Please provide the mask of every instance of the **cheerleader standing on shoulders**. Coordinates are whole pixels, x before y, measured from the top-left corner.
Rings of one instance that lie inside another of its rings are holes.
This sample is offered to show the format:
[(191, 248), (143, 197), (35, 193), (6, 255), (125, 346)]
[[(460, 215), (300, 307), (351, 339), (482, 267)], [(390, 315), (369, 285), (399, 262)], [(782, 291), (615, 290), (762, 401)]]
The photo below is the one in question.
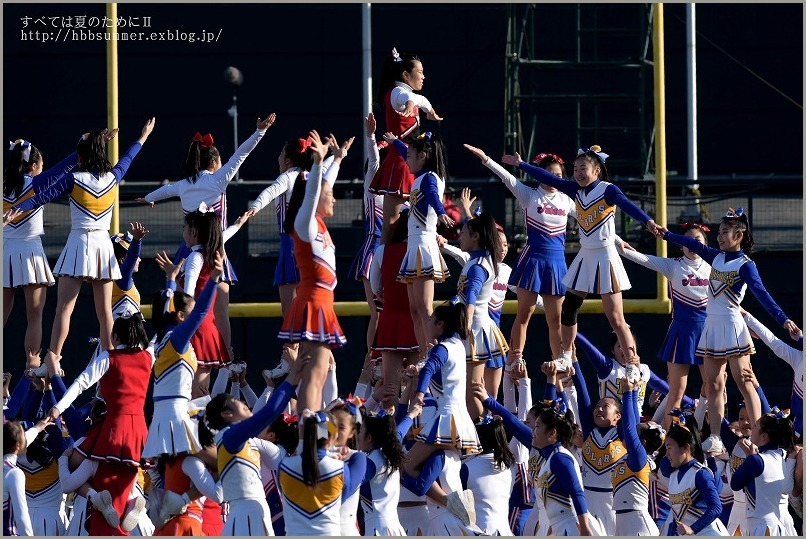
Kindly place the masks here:
[(588, 293), (601, 294), (604, 311), (630, 363), (639, 363), (634, 340), (624, 319), (622, 299), (622, 291), (629, 289), (631, 285), (615, 246), (615, 212), (618, 207), (645, 225), (650, 232), (655, 233), (657, 226), (649, 216), (625, 197), (618, 187), (605, 181), (610, 177), (604, 163), (608, 156), (597, 146), (580, 149), (574, 163), (574, 181), (562, 180), (546, 170), (522, 161), (518, 154), (503, 156), (502, 163), (517, 166), (543, 184), (556, 188), (575, 200), (577, 218), (580, 234), (580, 249), (562, 281), (568, 289), (562, 304), (561, 317), (561, 331), (564, 361), (570, 362), (577, 326), (577, 313)]
[[(34, 367), (41, 347), (42, 335), (42, 317), (46, 295), (46, 287), (56, 284), (39, 238), (44, 234), (43, 221), (43, 209), (40, 207), (28, 212), (19, 212), (8, 222), (8, 226), (3, 232), (3, 309), (4, 327), (13, 308), (17, 288), (22, 288), (25, 298), (27, 324), (23, 345), (29, 356), (26, 367)], [(3, 183), (3, 214), (23, 201), (45, 190), (71, 172), (76, 166), (78, 155), (74, 152), (50, 169), (43, 172), (43, 158), (41, 152), (28, 141), (19, 138), (9, 148), (11, 152), (4, 172)], [(109, 136), (116, 134), (116, 129)]]
[[(721, 425), (726, 401), (725, 392), (725, 367), (729, 362), (731, 372), (748, 408), (749, 419), (752, 424), (761, 417), (760, 403), (754, 388), (742, 378), (742, 369), (750, 366), (750, 357), (755, 351), (748, 329), (741, 316), (740, 304), (748, 287), (767, 312), (797, 340), (799, 331), (796, 325), (779, 307), (764, 287), (755, 265), (748, 256), (754, 244), (747, 216), (742, 209), (729, 208), (720, 225), (717, 240), (720, 249), (710, 248), (691, 238), (671, 233), (663, 227), (658, 232), (663, 239), (686, 247), (701, 256), (711, 267), (705, 325), (696, 350), (697, 355), (703, 357), (706, 376), (703, 383), (707, 388), (709, 403), (708, 417), (710, 425)], [(712, 433), (703, 444), (704, 451), (720, 453), (725, 447), (718, 434)]]
[[(639, 253), (623, 241), (617, 244), (622, 257), (662, 274), (667, 278), (672, 300), (672, 320), (657, 357), (667, 362), (668, 370), (669, 392), (665, 401), (664, 427), (669, 428), (672, 418), (667, 414), (674, 408), (680, 408), (685, 393), (690, 366), (698, 365), (703, 379), (705, 379), (705, 371), (702, 358), (696, 355), (695, 351), (704, 326), (706, 315), (708, 277), (711, 271), (711, 266), (695, 252), (683, 246), (683, 257), (673, 258), (663, 258)], [(681, 227), (683, 235), (707, 246), (706, 232), (711, 231), (707, 226), (696, 223), (684, 223)]]
[(387, 536), (402, 536), (406, 534), (400, 522), (397, 511), (400, 497), (400, 469), (404, 456), (403, 449), (398, 438), (397, 426), (392, 415), (369, 413), (364, 415), (358, 438), (360, 449), (367, 454), (366, 471), (360, 490), (362, 507), (364, 512), (364, 536), (382, 535)]
[(735, 490), (743, 489), (747, 500), (746, 511), (747, 535), (775, 536), (788, 535), (788, 528), (781, 520), (780, 507), (787, 507), (787, 499), (786, 478), (784, 474), (784, 463), (787, 451), (792, 445), (792, 425), (788, 411), (781, 411), (776, 408), (761, 417), (753, 426), (751, 436), (750, 454), (733, 474), (730, 487)]
[[(267, 442), (254, 438), (278, 417), (290, 401), (301, 372), (309, 361), (305, 356), (294, 362), (288, 377), (272, 394), (268, 402), (254, 415), (242, 401), (225, 394), (217, 395), (206, 406), (205, 417), (209, 427), (217, 431), (215, 438), (218, 450), (219, 481), (223, 488), (223, 499), (229, 504), (229, 511), (222, 535), (226, 536), (247, 535), (274, 535), (271, 519), (271, 513), (267, 503), (260, 476), (260, 452), (258, 447)], [(292, 535), (287, 525), (287, 534)]]
[[(439, 223), (452, 227), (455, 223), (445, 212), (442, 201), (447, 174), (444, 145), (438, 137), (428, 132), (415, 139), (408, 148), (391, 133), (385, 133), (384, 139), (394, 144), (395, 150), (405, 157), (408, 168), (416, 177), (412, 186), (410, 201), (411, 213), (408, 223), (407, 252), (397, 278), (408, 284), (409, 300), (415, 330), (420, 348), (420, 357), (424, 357), (427, 353), (429, 320), (433, 306), (434, 283), (444, 281), (449, 275), (446, 264), (440, 253), (436, 238), (436, 230)], [(388, 216), (385, 211), (384, 224)]]
[[(560, 316), (566, 287), (563, 281), (567, 271), (564, 252), (568, 216), (578, 216), (573, 200), (544, 181), (536, 188), (526, 186), (478, 148), (464, 144), (466, 148), (481, 159), (482, 163), (495, 173), (518, 200), (524, 213), (527, 236), (527, 245), (521, 253), (509, 281), (510, 285), (517, 286), (518, 309), (510, 338), (512, 350), (511, 363), (522, 361), (528, 326), (539, 296), (543, 298), (543, 305), (549, 330), (549, 340), (552, 354), (555, 358), (562, 354)], [(564, 161), (554, 154), (540, 153), (533, 161), (537, 166), (560, 179), (565, 177)]]
[(352, 279), (362, 281), (368, 306), (370, 311), (370, 318), (367, 336), (367, 350), (370, 355), (374, 343), (378, 324), (378, 314), (370, 281), (370, 270), (374, 254), (380, 243), (380, 237), (383, 225), (383, 195), (374, 194), (370, 192), (370, 185), (379, 167), (379, 154), (375, 138), (376, 121), (373, 113), (369, 113), (365, 120), (366, 135), (365, 140), (368, 159), (364, 183), (364, 225), (366, 237), (351, 265), (349, 275)]
[[(154, 202), (179, 196), (184, 214), (198, 210), (202, 203), (213, 210), (220, 218), (222, 231), (228, 227), (226, 189), (248, 156), (255, 148), (276, 119), (276, 115), (272, 113), (263, 120), (257, 119), (255, 132), (237, 148), (232, 157), (222, 166), (220, 151), (215, 146), (211, 133), (203, 136), (197, 132), (189, 144), (183, 161), (184, 179), (161, 187), (136, 201), (150, 204), (153, 208)], [(228, 351), (231, 351), (231, 334), (228, 311), (229, 301), (229, 287), (237, 281), (234, 270), (225, 253), (225, 271), (222, 281), (218, 284), (219, 292), (216, 297), (215, 310), (216, 322)], [(184, 243), (180, 246), (174, 258), (174, 263), (189, 256), (191, 246)], [(229, 359), (234, 359), (232, 352)]]
[(152, 307), (152, 319), (158, 343), (155, 348), (156, 361), (153, 368), (154, 382), (153, 396), (154, 400), (154, 410), (142, 456), (146, 458), (154, 458), (166, 455), (180, 455), (186, 453), (195, 453), (201, 449), (198, 439), (197, 427), (188, 414), (188, 402), (191, 398), (192, 387), (197, 365), (190, 339), (201, 325), (212, 305), (218, 279), (223, 273), (223, 253), (218, 252), (208, 280), (197, 301), (190, 295), (180, 291), (175, 291), (175, 280), (181, 266), (172, 264), (165, 252), (157, 255), (156, 260), (168, 277), (167, 289), (155, 295)]
[(111, 332), (112, 326), (111, 299), (113, 281), (122, 278), (108, 234), (113, 206), (119, 184), (131, 163), (154, 128), (155, 119), (151, 118), (146, 123), (139, 138), (127, 151), (113, 168), (106, 158), (106, 143), (111, 138), (108, 131), (85, 133), (77, 144), (77, 171), (65, 176), (50, 188), (17, 204), (14, 208), (27, 212), (35, 209), (69, 192), (72, 227), (66, 245), (54, 267), (54, 273), (60, 277), (58, 288), (56, 312), (48, 354), (57, 360), (60, 356), (62, 347), (68, 335), (71, 315), (82, 284), (86, 279), (92, 283), (96, 312), (100, 327), (101, 346), (103, 350), (111, 349)]
[(666, 521), (660, 531), (662, 536), (681, 535), (728, 536), (728, 531), (719, 519), (722, 509), (719, 494), (721, 486), (711, 470), (703, 464), (704, 457), (700, 441), (700, 432), (693, 417), (678, 410), (673, 410), (673, 423), (665, 437), (666, 458), (661, 461), (661, 473), (669, 478), (668, 493), (671, 509)]
[(136, 315), (126, 318), (118, 318), (113, 324), (112, 341), (115, 349), (103, 352), (93, 360), (68, 389), (66, 393), (47, 415), (55, 420), (84, 391), (98, 382), (107, 404), (105, 419), (99, 426), (88, 431), (76, 449), (87, 458), (99, 461), (93, 480), (94, 488), (109, 491), (115, 512), (122, 518), (119, 530), (117, 525), (100, 518), (100, 509), (91, 520), (90, 535), (127, 534), (136, 526), (145, 507), (145, 499), (139, 496), (129, 502), (133, 484), (136, 480), (142, 454), (148, 432), (144, 416), (145, 402), (153, 359), (152, 351), (147, 349), (148, 341), (142, 318)]
[[(294, 252), (300, 271), (300, 282), (297, 287), (296, 295), (283, 321), (279, 336), (284, 341), (295, 343), (301, 342), (299, 357), (311, 356), (310, 368), (303, 373), (297, 395), (297, 409), (322, 408), (322, 388), (328, 373), (332, 348), (342, 346), (346, 340), (333, 309), (334, 292), (337, 282), (335, 270), (335, 248), (323, 219), (333, 217), (335, 201), (331, 183), (322, 180), (322, 163), (327, 152), (327, 143), (323, 142), (316, 131), (311, 131), (310, 136), (314, 160), (309, 179), (303, 182), (296, 181), (286, 217), (286, 230), (293, 230)], [(342, 150), (346, 150), (351, 143), (352, 138), (342, 145)]]
[(139, 271), (142, 240), (149, 232), (140, 222), (130, 223), (130, 231), (125, 234), (120, 233), (112, 236), (113, 248), (121, 270), (121, 278), (113, 282), (112, 297), (112, 314), (114, 319), (124, 316), (130, 316), (140, 313), (140, 294), (133, 281), (133, 274)]
[[(417, 56), (407, 53), (400, 54), (394, 48), (391, 55), (384, 60), (376, 99), (376, 103), (383, 103), (386, 122), (386, 131), (406, 142), (414, 140), (419, 134), (420, 121), (419, 114), (420, 109), (426, 110), (429, 120), (442, 121), (428, 99), (416, 93), (422, 90), (425, 78), (422, 63)], [(397, 220), (401, 207), (412, 192), (416, 172), (407, 168), (405, 152), (402, 156), (390, 148), (382, 160), (369, 188), (371, 195), (384, 195), (383, 208), (383, 221), (381, 244), (387, 244), (391, 233), (390, 226)], [(389, 142), (381, 142), (385, 147)]]
[(334, 441), (339, 428), (329, 412), (312, 412), (306, 409), (302, 412), (303, 421), (302, 448), (299, 454), (282, 460), (278, 472), (278, 479), (283, 499), (286, 536), (300, 535), (339, 536), (342, 531), (340, 509), (342, 503), (357, 491), (366, 473), (366, 457), (362, 452), (356, 452), (345, 462), (331, 455), (327, 449)]
[(492, 215), (483, 211), (479, 216), (465, 221), (460, 233), (460, 248), (471, 256), (463, 268), (457, 284), (457, 292), (460, 303), (465, 304), (468, 317), (467, 338), (465, 342), (466, 358), (468, 365), (467, 387), (466, 392), (468, 410), (472, 418), (479, 418), (483, 412), (482, 403), (476, 400), (471, 389), (473, 382), (484, 382), (487, 392), (497, 397), (501, 380), (504, 360), (508, 349), (505, 337), (489, 315), (488, 308), (489, 301), (492, 295), (493, 285), (498, 272), (498, 265), (492, 261), (499, 260), (501, 251), (500, 239)]

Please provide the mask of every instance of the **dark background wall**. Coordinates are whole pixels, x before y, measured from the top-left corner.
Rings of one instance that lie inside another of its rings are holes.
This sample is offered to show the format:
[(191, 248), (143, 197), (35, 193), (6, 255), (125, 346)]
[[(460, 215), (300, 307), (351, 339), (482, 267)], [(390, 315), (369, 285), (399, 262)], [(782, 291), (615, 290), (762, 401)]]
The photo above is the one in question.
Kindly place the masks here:
[[(120, 136), (123, 147), (136, 138), (147, 116), (157, 115), (157, 127), (127, 176), (127, 181), (177, 179), (184, 144), (197, 131), (213, 133), (224, 155), (232, 152), (232, 120), (226, 115), (233, 93), (223, 78), (224, 69), (232, 64), (244, 72), (244, 84), (238, 91), (240, 141), (252, 133), (254, 118), (277, 111), (278, 121), (240, 171), (244, 179), (268, 181), (276, 174), (276, 157), (284, 141), (314, 128), (344, 137), (361, 131), (361, 21), (359, 4), (262, 5), (205, 3), (192, 5), (118, 4), (120, 16), (151, 17), (151, 28), (128, 28), (148, 32), (222, 32), (217, 43), (120, 41)], [(459, 146), (463, 141), (479, 145), (495, 156), (503, 150), (506, 22), (504, 4), (373, 4), (373, 75), (392, 47), (420, 54), (426, 70), (425, 93), (446, 120), (441, 127), (428, 123), (447, 140), (451, 176), (481, 176), (485, 170)], [(51, 163), (73, 149), (80, 133), (105, 126), (105, 49), (100, 41), (37, 42), (23, 39), (22, 17), (30, 17), (27, 30), (54, 32), (49, 17), (104, 16), (103, 4), (4, 4), (4, 132), (6, 139), (31, 138)], [(701, 174), (802, 174), (802, 111), (700, 37), (698, 55), (699, 97), (699, 162)], [(802, 4), (697, 4), (698, 30), (784, 93), (802, 102)], [(669, 169), (686, 171), (684, 5), (666, 4), (667, 137)], [(796, 321), (802, 322), (802, 253), (758, 255), (759, 270), (774, 297)], [(257, 383), (259, 369), (277, 362), (279, 319), (233, 320), (233, 342), (254, 367), (250, 377)], [(69, 380), (87, 363), (84, 339), (98, 331), (88, 288), (78, 302), (64, 354)], [(238, 268), (243, 285), (233, 289), (233, 301), (277, 301), (266, 277), (274, 272), (274, 258), (254, 258)], [(668, 315), (627, 315), (642, 347), (642, 357), (663, 377), (666, 368), (652, 359), (668, 324)], [(343, 387), (354, 380), (364, 354), (365, 318), (342, 319), (351, 343), (337, 353)], [(4, 334), (5, 367), (18, 377), (25, 320), (21, 296)], [(760, 376), (781, 404), (788, 398), (792, 375), (762, 347), (755, 361), (766, 367)], [(574, 29), (553, 23), (549, 6), (542, 24), (554, 49), (546, 51), (549, 56), (572, 46)], [(548, 356), (546, 329), (541, 316), (530, 325), (530, 369)], [(551, 147), (562, 154), (572, 154), (575, 132), (560, 118), (552, 128)], [(361, 288), (345, 279), (352, 252), (345, 248), (339, 261), (340, 284), (337, 299), (362, 299)], [(604, 347), (610, 331), (603, 316), (581, 316), (580, 329)], [(637, 266), (627, 266), (637, 285), (629, 297), (652, 297), (655, 277)], [(148, 260), (136, 280), (143, 293), (159, 288), (162, 278)], [(579, 81), (579, 92), (601, 91), (610, 81), (596, 77)], [(49, 292), (44, 322), (45, 342), (50, 331), (55, 303), (55, 286)], [(773, 323), (749, 294), (744, 305), (768, 325)], [(347, 160), (342, 177), (360, 177), (360, 160)], [(455, 290), (453, 281), (437, 288), (439, 297), (447, 297)], [(613, 27), (623, 24), (614, 8), (610, 22)], [(505, 315), (502, 327), (507, 335), (513, 319)]]

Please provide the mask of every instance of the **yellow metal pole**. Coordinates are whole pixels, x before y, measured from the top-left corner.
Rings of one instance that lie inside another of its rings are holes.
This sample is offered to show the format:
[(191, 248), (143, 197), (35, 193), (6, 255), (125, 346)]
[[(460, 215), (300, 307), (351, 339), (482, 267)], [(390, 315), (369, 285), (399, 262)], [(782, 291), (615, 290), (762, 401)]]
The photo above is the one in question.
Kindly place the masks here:
[[(118, 65), (117, 42), (114, 38), (106, 41), (107, 50), (107, 127), (111, 129), (118, 127)], [(115, 198), (112, 213), (110, 228), (110, 235), (118, 233), (120, 229), (119, 202), (120, 198), (118, 187), (115, 191)], [(114, 35), (117, 31), (117, 3), (108, 3), (106, 7), (106, 14), (109, 22), (108, 32)], [(109, 142), (108, 149), (108, 157), (111, 163), (117, 163), (119, 156), (119, 136)]]
[[(656, 164), (655, 168), (656, 188), (656, 211), (655, 222), (663, 226), (667, 226), (666, 181), (666, 143), (665, 120), (665, 67), (663, 3), (656, 3), (653, 12), (654, 89), (655, 131), (655, 156)], [(668, 302), (668, 293), (665, 277), (657, 272), (657, 299), (663, 302)], [(667, 243), (659, 238), (656, 242), (657, 248), (657, 255), (663, 257), (667, 256)]]

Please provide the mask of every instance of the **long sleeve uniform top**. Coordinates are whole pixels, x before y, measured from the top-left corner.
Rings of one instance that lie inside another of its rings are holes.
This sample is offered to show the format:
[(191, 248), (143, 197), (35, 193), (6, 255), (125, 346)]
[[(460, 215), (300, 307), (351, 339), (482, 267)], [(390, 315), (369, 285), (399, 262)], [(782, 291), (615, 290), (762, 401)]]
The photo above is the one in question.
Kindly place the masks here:
[(786, 497), (788, 493), (786, 489), (787, 480), (784, 471), (784, 462), (786, 458), (786, 452), (781, 448), (769, 445), (758, 447), (758, 453), (748, 456), (739, 468), (734, 471), (730, 480), (730, 486), (735, 491), (741, 490), (745, 493), (747, 505), (747, 516), (759, 518), (777, 518), (779, 507), (786, 504)]
[(303, 202), (295, 219), (294, 230), (301, 242), (295, 245), (295, 253), (300, 273), (300, 281), (298, 287), (305, 289), (316, 287), (324, 288), (331, 291), (335, 289), (337, 283), (335, 246), (323, 221), (316, 211), (321, 192), (322, 172), (322, 167), (314, 163), (307, 182)]
[(3, 535), (33, 536), (33, 532), (30, 515), (25, 493), (25, 478), (23, 473), (17, 466), (17, 454), (4, 454), (3, 459)]
[[(408, 224), (408, 236), (435, 235), (438, 222), (438, 216), (446, 213), (442, 202), (446, 181), (438, 176), (429, 169), (425, 168), (420, 170), (413, 183), (409, 200), (411, 206)], [(398, 139), (394, 143), (395, 149), (405, 158), (407, 154), (407, 146)]]
[(27, 199), (16, 207), (24, 212), (30, 211), (66, 194), (69, 194), (72, 230), (106, 230), (110, 229), (112, 211), (117, 194), (119, 184), (142, 146), (139, 142), (134, 142), (109, 173), (101, 173), (97, 171), (73, 172), (66, 174), (48, 188)]
[[(51, 168), (35, 176), (24, 175), (22, 189), (18, 195), (13, 193), (9, 196), (3, 195), (3, 209), (4, 213), (15, 206), (19, 205), (40, 193), (49, 189), (72, 171), (77, 163), (77, 153), (73, 153)], [(31, 239), (44, 234), (43, 221), (43, 210), (41, 205), (35, 208), (24, 212), (9, 223), (3, 230), (3, 239)]]
[(585, 187), (580, 187), (576, 181), (561, 179), (541, 168), (523, 161), (518, 167), (540, 182), (555, 188), (561, 191), (575, 200), (576, 209), (580, 235), (580, 247), (585, 248), (599, 248), (614, 244), (615, 238), (615, 215), (616, 207), (620, 208), (631, 217), (644, 224), (651, 220), (647, 214), (627, 198), (617, 186), (608, 182), (598, 179)]
[(140, 294), (133, 281), (133, 273), (141, 253), (142, 245), (142, 240), (133, 240), (130, 245), (123, 263), (120, 268), (121, 274), (121, 278), (113, 282), (112, 297), (112, 310), (113, 318), (116, 319), (122, 316), (129, 316), (140, 312), (140, 303), (141, 299)]
[(661, 471), (669, 480), (668, 493), (671, 510), (668, 517), (670, 535), (676, 534), (677, 527), (675, 521), (678, 520), (691, 527), (695, 534), (711, 524), (720, 516), (722, 509), (719, 493), (721, 486), (716, 479), (712, 471), (706, 466), (693, 459), (680, 467), (675, 469), (670, 466), (667, 458), (661, 461)]

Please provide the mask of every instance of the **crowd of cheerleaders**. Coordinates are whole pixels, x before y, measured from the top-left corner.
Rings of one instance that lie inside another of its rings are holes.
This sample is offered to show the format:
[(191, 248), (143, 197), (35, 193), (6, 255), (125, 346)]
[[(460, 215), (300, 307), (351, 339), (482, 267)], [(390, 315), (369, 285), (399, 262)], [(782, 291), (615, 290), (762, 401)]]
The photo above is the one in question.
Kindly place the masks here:
[[(657, 224), (607, 179), (606, 154), (597, 146), (578, 150), (569, 180), (561, 157), (545, 153), (526, 163), (516, 154), (501, 158), (538, 181), (529, 188), (477, 147), (464, 145), (501, 179), (523, 208), (528, 239), (513, 269), (505, 264), (507, 237), (488, 212), (473, 212), (469, 189), (459, 198), (464, 217), (457, 222), (444, 209), (445, 149), (440, 137), (420, 129), (420, 113), (442, 120), (422, 91), (424, 67), (416, 56), (394, 53), (384, 64), (378, 99), (385, 111), (386, 131), (378, 142), (374, 114), (366, 116), (363, 138), (369, 157), (364, 185), (366, 238), (350, 268), (350, 278), (362, 281), (371, 314), (364, 370), (348, 397), (337, 387), (332, 350), (347, 342), (334, 312), (335, 250), (325, 223), (334, 213), (333, 185), (353, 138), (342, 143), (314, 132), (284, 144), (278, 159), (280, 174), (232, 225), (227, 219), (226, 186), (275, 121), (274, 113), (257, 121), (256, 130), (224, 164), (211, 135), (196, 134), (186, 149), (183, 178), (139, 199), (145, 204), (179, 196), (184, 212), (183, 242), (174, 259), (161, 252), (155, 259), (167, 276), (166, 288), (151, 296), (153, 339), (146, 332), (134, 279), (147, 227), (133, 222), (127, 234), (107, 235), (116, 188), (155, 126), (153, 117), (114, 167), (105, 157), (114, 129), (82, 135), (74, 153), (46, 171), (40, 151), (25, 139), (11, 143), (4, 174), (4, 325), (12, 309), (16, 288), (23, 288), (28, 319), (25, 336), (26, 376), (9, 391), (10, 377), (4, 377), (4, 535), (557, 535), (740, 534), (798, 535), (789, 509), (800, 515), (802, 504), (802, 333), (768, 294), (750, 257), (753, 241), (746, 213), (730, 208), (718, 224), (718, 248), (707, 245), (707, 225), (686, 222), (678, 235)], [(259, 397), (247, 383), (245, 365), (233, 354), (227, 313), (229, 288), (237, 279), (223, 245), (247, 221), (273, 200), (280, 234), (280, 255), (274, 279), (282, 300), (281, 365), (263, 372), (266, 388)], [(622, 292), (631, 288), (621, 257), (661, 273), (668, 279), (673, 305), (672, 321), (658, 356), (668, 364), (668, 377), (659, 377), (641, 362), (622, 308)], [(85, 370), (67, 387), (59, 363), (82, 282), (91, 282), (99, 325), (98, 347)], [(794, 369), (791, 411), (770, 407), (751, 367), (755, 336)], [(547, 382), (537, 403), (524, 359), (528, 323), (538, 304), (545, 312), (552, 360), (540, 366)], [(616, 207), (647, 226), (647, 231), (682, 247), (681, 257), (661, 258), (639, 253), (615, 234)], [(52, 271), (42, 249), (43, 205), (62, 196), (69, 197), (72, 230)], [(576, 330), (577, 314), (587, 293), (599, 294), (613, 333), (609, 349), (601, 351)], [(739, 306), (748, 287), (768, 313), (799, 345), (792, 348)], [(45, 289), (59, 276), (56, 313), (49, 348), (40, 359)], [(433, 309), (434, 284), (450, 274), (443, 253), (461, 263), (455, 298)], [(737, 419), (725, 418), (727, 364), (744, 400)], [(578, 222), (581, 249), (568, 268), (563, 255), (568, 216)], [(509, 339), (498, 328), (506, 291), (516, 292), (518, 309)], [(690, 365), (698, 365), (704, 382), (696, 401), (684, 395)], [(588, 392), (577, 355), (597, 373), (600, 391)], [(459, 228), (457, 248), (436, 232), (439, 225)], [(97, 384), (96, 398), (83, 407), (73, 406), (79, 395)], [(150, 380), (154, 413), (147, 424), (144, 412)]]

